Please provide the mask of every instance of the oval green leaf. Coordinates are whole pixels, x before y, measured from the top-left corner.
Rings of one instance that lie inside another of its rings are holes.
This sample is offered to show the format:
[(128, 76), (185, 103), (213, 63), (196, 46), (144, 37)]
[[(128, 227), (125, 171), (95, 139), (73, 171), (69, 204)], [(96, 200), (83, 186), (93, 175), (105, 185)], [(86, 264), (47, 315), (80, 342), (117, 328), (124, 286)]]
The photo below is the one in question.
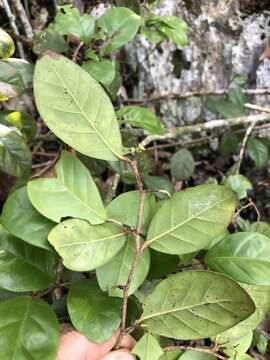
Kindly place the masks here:
[(86, 155), (96, 158), (114, 161), (122, 157), (122, 146), (121, 137), (118, 124), (112, 104), (109, 98), (103, 89), (87, 72), (70, 60), (69, 59), (51, 52), (41, 58), (36, 64), (34, 76), (34, 94), (37, 107), (43, 119), (48, 126), (59, 138), (78, 151)]
[(40, 213), (35, 210), (30, 201), (28, 196), (26, 187), (22, 187), (11, 194), (8, 198), (3, 207), (1, 218), (1, 222), (5, 229), (9, 231), (13, 235), (23, 240), (32, 245), (46, 249), (52, 249), (47, 240), (47, 237), (49, 232), (55, 224), (41, 215)]
[(170, 165), (171, 171), (171, 175), (177, 180), (186, 180), (190, 178), (193, 174), (195, 169), (195, 164), (194, 159), (192, 154), (189, 150), (185, 149), (180, 149), (175, 153), (171, 159)]
[(6, 59), (10, 57), (14, 54), (15, 50), (15, 46), (13, 41), (9, 34), (4, 31), (1, 28), (0, 31), (0, 59)]
[(48, 304), (41, 300), (28, 297), (17, 297), (10, 300), (0, 303), (0, 358), (7, 360), (27, 360), (32, 359), (55, 360), (58, 347), (59, 337), (59, 327), (57, 318), (55, 314), (51, 309)]
[(70, 216), (87, 220), (93, 224), (98, 224), (104, 222), (106, 217), (106, 213), (97, 187), (88, 170), (77, 158), (66, 151), (62, 151), (61, 157), (56, 166), (57, 179), (53, 178), (42, 178), (28, 182), (28, 195), (34, 207), (44, 216), (56, 222), (60, 222), (62, 218)]
[(230, 222), (236, 205), (236, 201), (234, 193), (230, 190), (222, 186), (214, 185), (201, 185), (180, 192), (173, 195), (171, 199), (165, 202), (157, 212), (152, 221), (147, 236), (151, 248), (161, 252), (178, 255), (197, 251), (207, 247), (212, 241), (226, 229)]
[[(110, 296), (123, 296), (123, 292), (122, 288), (127, 282), (128, 276), (135, 258), (136, 252), (134, 237), (130, 237), (122, 248), (112, 260), (96, 270), (96, 273), (100, 288), (104, 291), (108, 291)], [(150, 256), (149, 249), (146, 249), (140, 259), (140, 261), (135, 270), (130, 287), (129, 295), (133, 294), (142, 283), (145, 279), (149, 270), (150, 262)]]
[(185, 340), (208, 338), (215, 335), (232, 327), (249, 316), (256, 310), (253, 302), (247, 293), (243, 290), (239, 284), (221, 274), (205, 271), (186, 271), (174, 275), (159, 283), (154, 290), (146, 299), (143, 313), (138, 322), (148, 328), (151, 333), (173, 338)]
[(227, 275), (238, 281), (249, 284), (258, 285), (270, 285), (270, 260), (269, 256), (270, 250), (270, 238), (258, 233), (246, 232), (241, 232), (232, 234), (224, 238), (206, 253), (205, 261), (210, 268)]
[(140, 339), (136, 344), (132, 351), (132, 353), (136, 354), (141, 360), (159, 360), (162, 355), (163, 355), (163, 351), (157, 339), (148, 332), (142, 337)]
[(121, 303), (120, 299), (116, 299), (109, 297), (101, 291), (94, 280), (82, 280), (71, 285), (68, 295), (67, 304), (71, 321), (75, 328), (91, 340), (98, 343), (103, 343), (109, 340), (116, 331), (120, 324), (120, 317)]
[(111, 223), (105, 223), (98, 225), (92, 225), (83, 220), (77, 219), (71, 219), (63, 222), (56, 226), (49, 234), (48, 239), (52, 246), (53, 246), (63, 259), (64, 264), (68, 269), (76, 271), (87, 271), (95, 269), (109, 261), (113, 258), (124, 245), (126, 240), (126, 233), (123, 228)]

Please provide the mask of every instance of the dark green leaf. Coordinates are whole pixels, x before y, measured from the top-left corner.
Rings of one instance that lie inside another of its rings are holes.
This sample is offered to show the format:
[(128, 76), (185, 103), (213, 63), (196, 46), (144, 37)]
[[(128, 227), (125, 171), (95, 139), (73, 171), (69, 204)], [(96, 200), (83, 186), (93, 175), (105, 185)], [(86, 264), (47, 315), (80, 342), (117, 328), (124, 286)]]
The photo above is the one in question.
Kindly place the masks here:
[(150, 269), (147, 278), (150, 280), (155, 279), (159, 279), (169, 274), (169, 273), (173, 273), (177, 271), (177, 266), (179, 263), (179, 257), (175, 255), (171, 255), (158, 252), (152, 249), (151, 250), (151, 256)]
[(139, 0), (116, 0), (116, 5), (119, 7), (125, 7), (130, 9), (136, 13), (136, 14), (140, 15), (140, 4)]
[(51, 243), (63, 259), (64, 264), (68, 269), (76, 271), (87, 271), (95, 269), (110, 261), (124, 245), (126, 240), (126, 232), (123, 228), (111, 223), (104, 223), (100, 225), (92, 225), (83, 220), (75, 219), (70, 219), (59, 224), (53, 228), (48, 237), (49, 242)]
[(26, 144), (22, 136), (21, 136), (15, 131), (11, 129), (6, 126), (0, 124), (0, 169), (4, 172), (10, 175), (18, 177), (28, 175), (31, 170), (32, 161), (32, 157), (31, 153)]
[(147, 327), (149, 331), (155, 334), (182, 340), (200, 339), (210, 337), (230, 328), (248, 317), (256, 310), (253, 302), (249, 296), (237, 283), (221, 274), (205, 271), (185, 271), (171, 276), (158, 284), (155, 289), (147, 298), (144, 305), (144, 310), (139, 322), (143, 326)]
[(62, 35), (61, 35), (57, 32), (52, 24), (50, 24), (48, 28), (43, 31), (37, 32), (34, 37), (33, 48), (33, 52), (38, 55), (43, 53), (45, 49), (46, 50), (49, 49), (55, 51), (59, 53), (66, 53), (69, 48), (67, 43)]
[(28, 196), (26, 187), (22, 187), (15, 191), (10, 195), (5, 203), (2, 211), (1, 220), (2, 225), (13, 235), (31, 244), (32, 245), (46, 249), (51, 249), (51, 247), (47, 240), (47, 237), (49, 232), (55, 224), (38, 213), (32, 205)]
[(93, 341), (99, 343), (103, 343), (109, 340), (113, 335), (119, 326), (120, 324), (120, 315), (121, 303), (120, 299), (114, 299), (109, 297), (100, 290), (94, 280), (82, 280), (82, 281), (72, 284), (69, 291), (67, 300), (68, 310), (72, 323), (76, 329)]
[(205, 248), (219, 235), (226, 229), (230, 222), (233, 215), (236, 203), (234, 195), (232, 191), (222, 186), (214, 185), (200, 185), (174, 194), (170, 200), (164, 201), (160, 208), (156, 213), (151, 223), (147, 236), (151, 248), (158, 251), (176, 255), (190, 253)]
[(193, 174), (195, 169), (195, 163), (191, 152), (185, 149), (179, 149), (173, 156), (171, 160), (170, 166), (171, 170), (171, 175), (177, 180), (186, 180), (190, 178)]
[(143, 181), (145, 185), (148, 189), (155, 190), (160, 190), (164, 191), (164, 193), (160, 192), (155, 192), (156, 196), (162, 199), (167, 199), (168, 197), (167, 193), (171, 196), (174, 192), (174, 187), (171, 181), (167, 178), (163, 176), (152, 176), (148, 175), (143, 178)]
[(37, 299), (33, 299), (29, 297), (16, 297), (16, 298), (0, 303), (0, 358), (4, 360), (31, 360), (29, 359), (55, 360), (58, 347), (59, 337), (59, 330), (58, 321), (56, 316), (47, 303), (42, 300)]
[(140, 127), (146, 130), (151, 134), (160, 134), (160, 135), (164, 134), (164, 126), (161, 121), (160, 118), (156, 116), (153, 112), (146, 108), (138, 106), (124, 106), (118, 110), (116, 114), (119, 119), (122, 119), (127, 122), (131, 125), (136, 127)]
[(222, 239), (222, 240), (209, 250), (205, 258), (207, 265), (212, 269), (228, 275), (234, 279), (248, 284), (259, 285), (270, 285), (270, 260), (269, 256), (270, 250), (270, 238), (258, 233), (246, 232), (240, 232), (238, 233), (232, 234)]
[(255, 163), (256, 168), (261, 168), (267, 165), (269, 157), (269, 152), (267, 146), (260, 140), (256, 138), (253, 138), (248, 140), (247, 146), (247, 150), (248, 154)]

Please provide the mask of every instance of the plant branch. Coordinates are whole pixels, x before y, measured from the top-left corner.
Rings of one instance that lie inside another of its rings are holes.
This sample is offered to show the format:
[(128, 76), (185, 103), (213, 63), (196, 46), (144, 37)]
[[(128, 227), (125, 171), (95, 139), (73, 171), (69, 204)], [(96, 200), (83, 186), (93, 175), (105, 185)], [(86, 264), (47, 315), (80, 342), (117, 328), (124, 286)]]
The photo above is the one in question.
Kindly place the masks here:
[[(16, 18), (14, 14), (12, 13), (8, 0), (1, 0), (1, 3), (3, 7), (10, 22), (11, 27), (13, 30), (15, 35), (18, 36), (20, 35), (19, 31), (16, 24)], [(22, 43), (18, 40), (16, 41), (19, 54), (22, 59), (25, 59), (25, 54), (24, 49)]]
[(22, 24), (24, 28), (26, 36), (28, 39), (32, 39), (34, 34), (33, 33), (32, 25), (31, 24), (28, 18), (24, 8), (20, 0), (12, 0), (12, 1), (17, 12), (20, 18)]
[[(182, 99), (186, 99), (192, 97), (220, 96), (228, 94), (229, 89), (222, 89), (218, 90), (214, 90), (210, 91), (204, 90), (192, 91), (184, 93), (175, 93), (163, 94), (156, 96), (151, 97), (144, 99), (127, 99), (123, 100), (124, 105), (125, 104), (144, 104), (156, 102), (160, 101), (164, 101)], [(251, 96), (264, 95), (269, 95), (270, 93), (270, 89), (268, 88), (265, 88), (261, 89), (244, 89), (243, 92), (247, 95)]]
[(252, 110), (253, 110), (266, 113), (270, 113), (270, 108), (267, 108), (260, 106), (252, 104), (246, 103), (245, 106), (247, 109)]
[(227, 360), (227, 357), (221, 355), (217, 353), (215, 349), (211, 349), (201, 348), (184, 345), (178, 345), (176, 346), (168, 346), (163, 348), (163, 349), (165, 352), (169, 351), (178, 350), (182, 350), (186, 351), (189, 350), (198, 352), (207, 353), (213, 355), (218, 358), (222, 360)]
[(163, 135), (150, 135), (145, 138), (140, 144), (141, 147), (145, 147), (154, 141), (159, 140), (163, 140), (172, 139), (182, 135), (211, 130), (216, 129), (220, 129), (226, 127), (231, 127), (243, 125), (247, 125), (253, 123), (265, 122), (270, 120), (270, 114), (261, 114), (259, 115), (254, 115), (232, 118), (226, 119), (222, 119), (214, 120), (203, 123), (192, 125), (185, 126), (181, 127), (177, 127), (169, 129), (167, 133)]

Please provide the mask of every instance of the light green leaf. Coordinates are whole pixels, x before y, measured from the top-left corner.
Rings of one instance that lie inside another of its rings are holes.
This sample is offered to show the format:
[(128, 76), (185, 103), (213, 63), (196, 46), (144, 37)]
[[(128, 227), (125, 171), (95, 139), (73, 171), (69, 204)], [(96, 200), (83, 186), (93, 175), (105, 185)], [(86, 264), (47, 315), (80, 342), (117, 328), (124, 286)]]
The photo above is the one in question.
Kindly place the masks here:
[(126, 232), (120, 227), (111, 223), (104, 223), (100, 225), (92, 225), (83, 220), (75, 219), (69, 219), (55, 226), (49, 234), (48, 239), (63, 259), (64, 264), (68, 269), (76, 271), (89, 271), (97, 268), (103, 265), (112, 259), (124, 245), (126, 240)]
[[(136, 229), (138, 213), (140, 198), (139, 191), (135, 190), (118, 195), (107, 207), (106, 210), (108, 218), (116, 220), (134, 229)], [(145, 196), (143, 214), (142, 216), (141, 233), (146, 233), (150, 223), (157, 209), (157, 204), (155, 198), (153, 194), (148, 193)]]
[(179, 350), (173, 350), (171, 351), (167, 351), (161, 356), (159, 360), (179, 360), (180, 354), (181, 356), (181, 351)]
[(254, 313), (249, 317), (232, 328), (218, 335), (218, 339), (219, 343), (224, 343), (228, 342), (232, 338), (237, 338), (242, 336), (254, 330), (264, 319), (266, 315), (270, 310), (270, 286), (258, 286), (252, 285), (240, 284), (244, 289), (250, 296), (255, 304), (256, 309)]
[(159, 360), (160, 356), (164, 355), (163, 354), (163, 351), (155, 337), (153, 337), (148, 331), (136, 344), (132, 351), (132, 353), (136, 354), (140, 359), (141, 360)]
[(259, 222), (252, 223), (249, 229), (249, 231), (254, 232), (256, 232), (264, 235), (270, 238), (270, 224), (267, 223), (262, 221), (257, 221)]
[(62, 140), (78, 151), (86, 155), (96, 158), (115, 161), (122, 157), (122, 146), (121, 137), (118, 124), (112, 104), (102, 87), (84, 70), (73, 62), (62, 56), (52, 53), (50, 53), (41, 58), (36, 64), (34, 78), (34, 94), (37, 107), (43, 119), (51, 130)]
[(149, 42), (155, 45), (156, 44), (160, 42), (164, 39), (166, 39), (166, 35), (159, 31), (153, 27), (151, 27), (141, 26), (140, 30), (142, 34), (146, 37)]
[(247, 191), (253, 189), (252, 185), (248, 179), (244, 176), (240, 174), (235, 174), (237, 175), (230, 175), (224, 179), (223, 184), (223, 185), (237, 193), (238, 199), (240, 200), (247, 197)]
[(142, 128), (146, 130), (151, 134), (160, 134), (160, 135), (164, 134), (164, 126), (161, 121), (159, 117), (156, 116), (153, 112), (146, 108), (138, 106), (124, 106), (118, 110), (116, 114), (118, 118), (123, 120), (127, 122), (133, 126)]
[(170, 163), (171, 175), (177, 180), (186, 180), (190, 178), (193, 174), (195, 169), (195, 164), (193, 156), (191, 152), (185, 149), (179, 149), (173, 156)]
[(217, 359), (214, 355), (206, 353), (193, 351), (186, 351), (180, 356), (179, 360), (213, 360)]
[(31, 115), (26, 112), (16, 111), (11, 111), (13, 112), (4, 113), (0, 113), (0, 123), (4, 125), (9, 126), (11, 125), (17, 127), (24, 136), (27, 141), (31, 141), (35, 137), (37, 129), (36, 121), (35, 120)]
[[(130, 271), (135, 258), (136, 252), (134, 237), (133, 236), (128, 239), (123, 247), (116, 255), (111, 261), (100, 267), (96, 271), (98, 281), (100, 288), (104, 291), (108, 291), (110, 296), (116, 296), (123, 297), (123, 292), (122, 287), (127, 283), (128, 277)], [(133, 276), (132, 281), (130, 286), (129, 295), (133, 294), (138, 288), (142, 284), (146, 277), (149, 269), (150, 263), (150, 256), (149, 249), (146, 249), (143, 254)]]
[(216, 343), (220, 345), (220, 347), (225, 354), (231, 357), (236, 356), (242, 355), (246, 353), (250, 347), (252, 341), (253, 335), (252, 331), (242, 336), (235, 338), (228, 339), (226, 342), (220, 342), (220, 340), (218, 336), (217, 335), (216, 342)]
[(210, 268), (227, 275), (238, 281), (255, 285), (270, 285), (270, 260), (269, 256), (270, 250), (270, 238), (258, 233), (246, 232), (238, 232), (230, 235), (226, 237), (209, 250), (205, 257), (205, 261)]
[(41, 54), (49, 49), (59, 53), (64, 53), (68, 51), (69, 47), (63, 36), (60, 34), (55, 30), (55, 26), (51, 23), (48, 28), (42, 31), (35, 33), (33, 43), (33, 47), (32, 49), (34, 53), (38, 55)]
[(77, 158), (66, 151), (62, 151), (61, 157), (56, 166), (56, 170), (57, 178), (42, 178), (28, 182), (28, 195), (34, 207), (44, 216), (56, 222), (60, 222), (62, 218), (69, 216), (87, 220), (93, 224), (98, 224), (104, 222), (106, 218), (106, 213), (99, 193), (95, 183), (88, 170)]
[(47, 237), (49, 232), (55, 224), (38, 213), (32, 205), (28, 196), (26, 187), (22, 187), (12, 193), (8, 198), (3, 207), (1, 218), (2, 225), (13, 235), (23, 240), (32, 245), (46, 249), (51, 249), (51, 247), (47, 240)]
[(249, 155), (251, 158), (255, 163), (256, 168), (261, 168), (267, 165), (269, 157), (269, 151), (266, 145), (260, 140), (256, 138), (253, 138), (248, 140), (247, 147), (247, 151)]
[(234, 193), (222, 186), (214, 185), (200, 185), (174, 194), (170, 200), (165, 201), (155, 215), (151, 223), (147, 236), (151, 248), (161, 252), (178, 255), (193, 252), (205, 248), (219, 235), (226, 229), (230, 222), (233, 215), (236, 203)]
[(120, 315), (121, 303), (120, 299), (114, 299), (109, 297), (99, 289), (94, 279), (90, 280), (82, 280), (71, 285), (68, 295), (67, 304), (71, 321), (75, 328), (91, 340), (98, 343), (103, 343), (109, 340), (116, 331), (120, 324)]
[(59, 328), (58, 321), (56, 316), (47, 303), (42, 300), (22, 296), (0, 303), (0, 358), (7, 360), (28, 360), (32, 359), (55, 360), (56, 354), (58, 349), (59, 337)]
[(149, 329), (151, 333), (177, 339), (188, 340), (206, 338), (217, 334), (224, 330), (228, 329), (245, 319), (255, 311), (255, 307), (253, 302), (249, 296), (237, 283), (221, 274), (205, 271), (185, 271), (173, 275), (159, 283), (154, 290), (147, 298), (144, 305), (144, 310), (142, 315), (138, 322)]
[(15, 131), (11, 129), (6, 126), (0, 124), (0, 169), (4, 172), (15, 177), (26, 176), (30, 173), (31, 169), (32, 161), (32, 157), (31, 153), (26, 144), (22, 136), (21, 136)]
[(110, 85), (113, 81), (116, 75), (116, 72), (115, 63), (116, 62), (105, 59), (103, 59), (99, 61), (88, 61), (83, 63), (83, 69), (87, 71), (95, 80), (105, 85)]
[(162, 193), (164, 192), (155, 192), (156, 196), (162, 199), (167, 199), (168, 197), (167, 193), (171, 196), (174, 192), (174, 187), (171, 181), (167, 178), (163, 176), (152, 176), (148, 175), (143, 177), (143, 181), (145, 186), (149, 189), (154, 190), (162, 190), (166, 192)]
[(266, 354), (268, 345), (268, 341), (267, 337), (263, 335), (263, 334), (256, 330), (255, 329), (253, 336), (252, 346), (256, 346), (258, 350), (261, 354)]
[(59, 6), (57, 12), (55, 19), (55, 30), (60, 33), (64, 35), (72, 35), (78, 38), (85, 43), (89, 43), (93, 36), (95, 25), (95, 21), (93, 17), (87, 14), (80, 15), (80, 13), (78, 9), (72, 5), (68, 4), (67, 5)]
[(118, 7), (107, 10), (98, 20), (98, 26), (109, 36), (109, 40), (106, 44), (103, 50), (108, 53), (112, 52), (121, 47), (130, 41), (135, 36), (138, 31), (140, 23), (140, 17), (128, 8)]
[(32, 63), (30, 63), (25, 60), (18, 58), (10, 58), (6, 60), (4, 61), (6, 62), (1, 62), (1, 66), (4, 63), (8, 64), (11, 70), (13, 68), (16, 72), (16, 73), (20, 75), (23, 81), (24, 87), (27, 88), (31, 83), (33, 79), (33, 77), (34, 67)]
[(58, 258), (54, 253), (32, 246), (17, 238), (16, 238), (9, 234), (0, 226), (0, 249), (5, 251), (0, 251), (0, 288), (16, 292), (31, 291), (36, 291), (47, 288), (55, 280), (58, 263)]
[(10, 36), (8, 36), (10, 35), (0, 28), (0, 59), (6, 59), (10, 57), (14, 54), (15, 50), (15, 45), (12, 39)]

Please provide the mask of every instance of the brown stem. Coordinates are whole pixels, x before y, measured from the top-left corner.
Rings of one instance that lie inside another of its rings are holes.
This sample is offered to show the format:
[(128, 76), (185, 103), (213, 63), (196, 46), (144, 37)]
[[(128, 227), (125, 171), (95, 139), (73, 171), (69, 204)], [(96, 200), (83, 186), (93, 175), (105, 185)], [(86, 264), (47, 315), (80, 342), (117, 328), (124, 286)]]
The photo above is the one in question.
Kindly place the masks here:
[(163, 349), (165, 352), (169, 351), (178, 350), (185, 350), (183, 351), (191, 350), (193, 351), (206, 353), (211, 354), (218, 358), (222, 360), (226, 360), (228, 358), (226, 357), (221, 355), (216, 352), (215, 349), (210, 349), (193, 347), (191, 346), (182, 345), (178, 345), (176, 346), (168, 346), (163, 348)]

